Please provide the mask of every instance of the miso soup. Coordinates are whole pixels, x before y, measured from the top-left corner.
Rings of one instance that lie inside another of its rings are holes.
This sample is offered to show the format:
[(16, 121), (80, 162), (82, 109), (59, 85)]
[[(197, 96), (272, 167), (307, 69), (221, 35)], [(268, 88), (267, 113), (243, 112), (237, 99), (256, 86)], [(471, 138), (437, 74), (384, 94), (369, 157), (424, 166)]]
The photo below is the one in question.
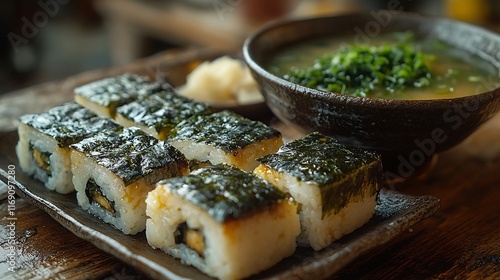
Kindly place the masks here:
[[(443, 42), (436, 39), (429, 39), (417, 42), (411, 39), (411, 34), (403, 33), (395, 33), (372, 39), (371, 46), (378, 48), (400, 45), (401, 40), (406, 40), (405, 44), (410, 44), (412, 49), (424, 55), (425, 66), (430, 74), (421, 80), (417, 80), (409, 86), (391, 88), (383, 86), (377, 86), (367, 85), (367, 89), (362, 92), (364, 96), (374, 98), (423, 100), (453, 98), (467, 96), (482, 93), (500, 86), (499, 71), (493, 65), (464, 51), (450, 46)], [(311, 68), (316, 70), (325, 58), (330, 59), (346, 49), (360, 47), (349, 44), (353, 38), (335, 39), (329, 38), (319, 38), (291, 46), (276, 53), (270, 61), (267, 67), (273, 74), (290, 80), (290, 75), (299, 70), (306, 74)], [(356, 88), (347, 86), (342, 89), (344, 94), (360, 96)], [(309, 86), (325, 91), (342, 92), (337, 90), (328, 90), (323, 86)], [(314, 79), (318, 79), (316, 72)]]

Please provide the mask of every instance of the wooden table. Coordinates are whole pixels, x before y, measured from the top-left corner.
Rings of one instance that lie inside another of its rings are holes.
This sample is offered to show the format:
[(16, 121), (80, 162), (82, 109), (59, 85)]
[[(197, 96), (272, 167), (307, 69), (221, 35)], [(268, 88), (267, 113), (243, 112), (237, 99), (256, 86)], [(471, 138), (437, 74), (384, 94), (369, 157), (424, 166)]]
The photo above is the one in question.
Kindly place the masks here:
[[(433, 195), (441, 198), (441, 209), (431, 217), (419, 223), (384, 246), (362, 256), (335, 275), (334, 279), (500, 279), (500, 114), (498, 114), (458, 146), (441, 154), (435, 167), (423, 178), (410, 180), (396, 187), (399, 192), (416, 195)], [(0, 224), (0, 279), (30, 279), (35, 278), (80, 279), (84, 278), (135, 279), (147, 279), (142, 273), (75, 236), (51, 218), (46, 213), (18, 198), (16, 202), (16, 238), (18, 242), (17, 274), (10, 274), (6, 260), (8, 220), (3, 218)], [(150, 69), (160, 61), (172, 61), (197, 56), (198, 50), (163, 53), (124, 67), (88, 72), (65, 80), (38, 86), (0, 96), (0, 126), (5, 132), (15, 129), (17, 116), (25, 113), (42, 111), (50, 107), (72, 99), (71, 89), (76, 85), (105, 76), (123, 72)], [(6, 218), (7, 200), (1, 196), (0, 213)], [(0, 146), (2, 141), (0, 131)], [(5, 186), (0, 182), (0, 188)]]

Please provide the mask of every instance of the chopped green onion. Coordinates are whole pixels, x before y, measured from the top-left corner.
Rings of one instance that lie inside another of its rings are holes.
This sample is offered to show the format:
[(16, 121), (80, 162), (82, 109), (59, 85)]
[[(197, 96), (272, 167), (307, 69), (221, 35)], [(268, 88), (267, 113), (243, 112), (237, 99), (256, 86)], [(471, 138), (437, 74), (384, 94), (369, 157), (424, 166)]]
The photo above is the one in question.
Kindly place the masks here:
[(316, 60), (311, 67), (304, 69), (294, 69), (283, 77), (288, 80), (301, 85), (326, 91), (365, 97), (375, 90), (382, 88), (391, 93), (396, 93), (406, 88), (419, 88), (429, 86), (431, 74), (426, 62), (433, 60), (432, 56), (426, 55), (405, 43), (400, 43), (395, 45), (383, 45), (378, 47), (368, 46), (351, 46), (341, 49), (337, 54), (325, 56)]

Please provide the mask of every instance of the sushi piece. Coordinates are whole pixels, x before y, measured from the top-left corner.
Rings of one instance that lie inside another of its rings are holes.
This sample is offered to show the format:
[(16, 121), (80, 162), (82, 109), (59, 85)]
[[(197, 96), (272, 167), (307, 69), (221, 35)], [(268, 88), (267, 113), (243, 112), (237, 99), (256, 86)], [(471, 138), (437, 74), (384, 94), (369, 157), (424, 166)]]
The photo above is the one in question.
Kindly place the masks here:
[(181, 121), (194, 115), (207, 114), (213, 112), (207, 104), (195, 101), (178, 95), (172, 90), (166, 90), (155, 94), (148, 96), (141, 100), (132, 102), (119, 107), (117, 110), (116, 121), (120, 124), (126, 127), (133, 126), (137, 126), (147, 133), (160, 140), (165, 140), (171, 129)]
[(44, 113), (25, 115), (20, 118), (20, 124), (18, 129), (19, 141), (16, 147), (16, 151), (19, 161), (20, 166), (23, 172), (34, 177), (44, 183), (45, 187), (60, 193), (66, 194), (74, 191), (72, 180), (69, 145), (96, 134), (101, 131), (111, 131), (120, 129), (120, 126), (111, 120), (99, 116), (75, 103), (68, 103), (63, 105), (53, 108)]
[(148, 218), (146, 229), (146, 236), (149, 244), (154, 248), (158, 248), (188, 264), (192, 265), (208, 275), (222, 279), (240, 279), (257, 273), (272, 266), (293, 253), (296, 247), (296, 238), (300, 232), (300, 224), (297, 212), (297, 204), (285, 194), (264, 180), (234, 167), (226, 165), (214, 165), (199, 169), (187, 176), (160, 181), (157, 188), (149, 193), (146, 201)]
[(116, 108), (120, 106), (142, 98), (149, 95), (162, 91), (166, 85), (156, 82), (152, 82), (149, 78), (128, 73), (122, 75), (108, 78), (96, 81), (79, 87), (74, 90), (75, 95), (74, 97), (76, 102), (103, 117), (114, 118), (116, 113)]
[(300, 212), (302, 231), (298, 241), (300, 246), (310, 246), (316, 250), (322, 249), (334, 241), (351, 232), (368, 221), (375, 211), (376, 201), (383, 177), (381, 159), (377, 153), (354, 147), (349, 147), (340, 144), (332, 138), (326, 137), (318, 133), (312, 133), (301, 139), (296, 140), (285, 145), (276, 153), (257, 159), (261, 164), (254, 170), (255, 174), (263, 178), (289, 194), (302, 206)]
[(146, 217), (146, 207), (145, 200), (148, 192), (152, 190), (158, 181), (167, 178), (185, 175), (188, 171), (188, 164), (184, 156), (175, 148), (146, 134), (136, 127), (124, 128), (121, 133), (108, 134), (104, 133), (85, 139), (78, 143), (72, 145), (71, 159), (72, 163), (73, 181), (77, 193), (76, 197), (79, 205), (85, 210), (117, 228), (126, 234), (134, 234), (145, 229)]
[(188, 159), (200, 163), (219, 164), (223, 163), (235, 166), (247, 171), (251, 171), (259, 164), (255, 159), (271, 153), (278, 150), (283, 143), (280, 132), (260, 122), (249, 120), (237, 114), (227, 111), (222, 111), (208, 115), (194, 116), (178, 124), (172, 131), (168, 142), (179, 149)]

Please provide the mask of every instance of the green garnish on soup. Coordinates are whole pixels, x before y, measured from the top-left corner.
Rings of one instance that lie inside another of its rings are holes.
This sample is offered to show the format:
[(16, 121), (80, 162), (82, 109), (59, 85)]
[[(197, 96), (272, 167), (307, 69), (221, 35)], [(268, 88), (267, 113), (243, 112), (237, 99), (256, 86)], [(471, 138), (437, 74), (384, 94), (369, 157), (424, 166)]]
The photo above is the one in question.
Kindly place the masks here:
[(428, 63), (433, 57), (415, 49), (412, 45), (404, 43), (388, 44), (378, 46), (349, 46), (341, 49), (333, 55), (327, 55), (315, 60), (314, 65), (306, 68), (296, 68), (284, 75), (285, 79), (304, 86), (321, 90), (363, 97), (370, 96), (373, 91), (384, 89), (391, 94), (396, 94), (407, 88), (422, 88), (430, 85), (432, 75), (429, 69)]

